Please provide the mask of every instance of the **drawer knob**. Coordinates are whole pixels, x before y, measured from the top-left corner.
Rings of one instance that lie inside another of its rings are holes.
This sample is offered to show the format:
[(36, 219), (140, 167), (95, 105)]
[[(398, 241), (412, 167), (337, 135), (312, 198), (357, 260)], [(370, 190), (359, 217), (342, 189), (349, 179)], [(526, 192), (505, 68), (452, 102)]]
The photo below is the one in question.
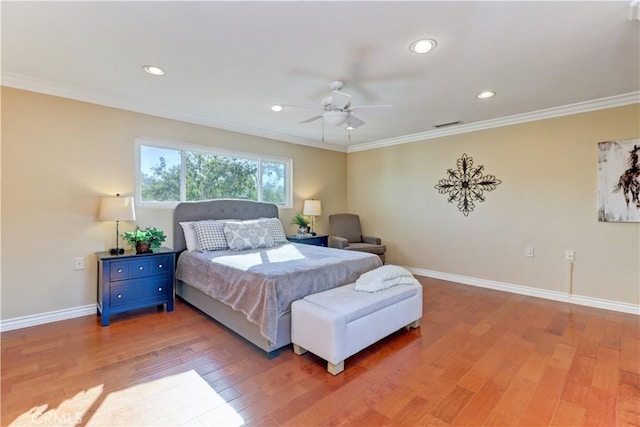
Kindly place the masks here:
[(142, 271), (143, 270), (143, 266), (139, 266), (139, 270)]
[(158, 268), (163, 268), (163, 266), (164, 265), (160, 264), (159, 263)]
[(117, 298), (121, 299), (122, 298), (122, 294), (118, 294), (117, 297)]
[(122, 273), (122, 269), (118, 269), (117, 271), (118, 273)]
[(161, 292), (163, 290), (162, 287), (159, 287), (158, 290), (159, 291)]

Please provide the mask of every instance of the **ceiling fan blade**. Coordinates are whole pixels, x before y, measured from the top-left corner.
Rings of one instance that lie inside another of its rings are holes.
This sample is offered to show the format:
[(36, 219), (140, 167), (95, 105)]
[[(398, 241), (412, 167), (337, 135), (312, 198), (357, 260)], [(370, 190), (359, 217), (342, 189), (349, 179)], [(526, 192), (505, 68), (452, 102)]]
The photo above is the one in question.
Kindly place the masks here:
[(295, 108), (306, 109), (310, 110), (323, 111), (323, 109), (318, 107), (314, 107), (306, 106), (291, 104), (281, 104), (283, 107), (288, 108)]
[(317, 116), (307, 119), (303, 121), (299, 122), (299, 124), (303, 124), (307, 123), (323, 118), (323, 117), (324, 116), (320, 115), (318, 116)]
[(370, 114), (370, 113), (382, 115), (390, 114), (392, 110), (392, 105), (367, 105), (365, 106), (360, 106), (352, 107), (348, 110), (351, 112), (356, 111), (362, 113)]
[(356, 129), (365, 124), (365, 122), (350, 114), (348, 117), (346, 122), (348, 130)]
[(347, 94), (334, 90), (332, 93), (332, 103), (334, 107), (341, 110), (346, 108), (350, 105), (351, 101), (351, 96)]

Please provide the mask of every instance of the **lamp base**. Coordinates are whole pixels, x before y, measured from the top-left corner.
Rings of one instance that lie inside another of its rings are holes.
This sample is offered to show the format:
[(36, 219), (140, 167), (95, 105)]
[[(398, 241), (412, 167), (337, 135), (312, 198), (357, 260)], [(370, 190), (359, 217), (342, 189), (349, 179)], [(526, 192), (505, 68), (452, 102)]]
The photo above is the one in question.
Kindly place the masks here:
[(110, 250), (110, 254), (113, 255), (120, 255), (124, 254), (125, 251), (124, 248), (111, 248)]

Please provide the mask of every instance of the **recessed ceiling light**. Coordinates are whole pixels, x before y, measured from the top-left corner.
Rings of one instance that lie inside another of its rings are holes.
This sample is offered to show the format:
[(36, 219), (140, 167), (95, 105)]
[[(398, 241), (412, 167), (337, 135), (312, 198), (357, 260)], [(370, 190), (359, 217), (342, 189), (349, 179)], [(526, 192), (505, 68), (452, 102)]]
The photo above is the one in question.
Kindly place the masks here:
[(477, 98), (481, 99), (485, 99), (493, 97), (495, 94), (495, 92), (491, 91), (484, 91), (477, 95)]
[(161, 68), (157, 66), (151, 65), (146, 65), (142, 67), (144, 71), (151, 75), (160, 76), (165, 74), (165, 71)]
[(273, 104), (268, 106), (269, 109), (274, 112), (280, 112), (284, 110), (284, 106), (279, 104)]
[(421, 54), (428, 52), (433, 49), (437, 46), (436, 40), (426, 39), (418, 40), (411, 44), (409, 48), (411, 52)]

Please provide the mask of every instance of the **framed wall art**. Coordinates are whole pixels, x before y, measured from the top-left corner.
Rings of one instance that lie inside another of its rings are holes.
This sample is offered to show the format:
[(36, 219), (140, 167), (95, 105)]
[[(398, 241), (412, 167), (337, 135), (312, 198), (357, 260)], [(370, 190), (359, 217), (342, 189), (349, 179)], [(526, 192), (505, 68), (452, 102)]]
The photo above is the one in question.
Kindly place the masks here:
[(475, 208), (475, 202), (484, 202), (486, 199), (484, 192), (493, 191), (502, 182), (493, 175), (484, 174), (484, 165), (474, 166), (473, 158), (464, 153), (462, 157), (457, 160), (456, 165), (456, 169), (448, 169), (446, 177), (439, 180), (435, 188), (441, 194), (447, 195), (447, 201), (450, 203), (456, 202), (458, 210), (463, 213), (464, 216), (468, 216)]
[(630, 139), (626, 140), (606, 141), (598, 143), (598, 220), (605, 222), (640, 222), (640, 139)]

